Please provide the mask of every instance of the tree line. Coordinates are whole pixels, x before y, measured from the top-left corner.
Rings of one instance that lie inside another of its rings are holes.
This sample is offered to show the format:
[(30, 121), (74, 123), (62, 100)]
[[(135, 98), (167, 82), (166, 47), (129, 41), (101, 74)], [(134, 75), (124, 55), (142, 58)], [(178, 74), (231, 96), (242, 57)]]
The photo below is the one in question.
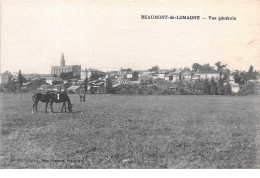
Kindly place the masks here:
[[(237, 71), (231, 74), (230, 70), (228, 69), (226, 64), (223, 64), (219, 61), (215, 63), (215, 67), (208, 64), (193, 63), (191, 69), (188, 67), (181, 69), (181, 72), (206, 73), (220, 73), (220, 78), (217, 82), (213, 79), (198, 80), (192, 87), (191, 84), (184, 85), (181, 80), (178, 85), (180, 93), (186, 94), (191, 93), (196, 93), (196, 91), (203, 91), (204, 94), (219, 95), (227, 95), (231, 94), (231, 87), (229, 83), (229, 76), (233, 75), (235, 83), (239, 84), (240, 87), (244, 93), (248, 93), (252, 92), (253, 88), (252, 84), (248, 84), (249, 80), (256, 79), (259, 75), (259, 71), (254, 70), (254, 67), (251, 65), (247, 71)], [(9, 77), (8, 85), (3, 86), (9, 91), (14, 92), (21, 91), (22, 85), (29, 81), (22, 75), (21, 70), (19, 70), (17, 80), (15, 80), (11, 73), (7, 71), (5, 72)], [(85, 78), (84, 85), (85, 91), (87, 91), (88, 86), (88, 81), (98, 80), (101, 77), (105, 77), (106, 73), (101, 71), (96, 71), (92, 73), (90, 78)], [(59, 76), (63, 80), (80, 79), (80, 75), (74, 75), (71, 71), (66, 73), (61, 73)], [(105, 86), (106, 93), (119, 93), (118, 89), (114, 89), (112, 81), (109, 77), (106, 81), (106, 88)], [(141, 81), (142, 85), (150, 85), (155, 83), (156, 81), (152, 79), (149, 79)], [(38, 86), (46, 83), (44, 78), (33, 81)], [(138, 72), (134, 71), (130, 80), (134, 81), (138, 80)], [(158, 73), (160, 69), (157, 65), (147, 70)], [(62, 82), (57, 81), (53, 81), (53, 85), (59, 84)], [(95, 92), (93, 86), (90, 92), (93, 93)], [(176, 69), (174, 68), (169, 71), (176, 71)], [(53, 77), (59, 77), (56, 75), (53, 75)], [(129, 89), (122, 89), (127, 91)]]

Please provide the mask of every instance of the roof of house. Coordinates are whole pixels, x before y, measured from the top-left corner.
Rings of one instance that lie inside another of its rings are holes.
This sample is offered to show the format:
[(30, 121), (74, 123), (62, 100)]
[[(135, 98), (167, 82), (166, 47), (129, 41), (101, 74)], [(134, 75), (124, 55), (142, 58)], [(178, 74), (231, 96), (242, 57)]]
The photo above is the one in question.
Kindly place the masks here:
[(182, 73), (182, 75), (191, 75), (195, 73), (192, 72), (186, 72)]
[(168, 74), (164, 77), (169, 77), (173, 75), (170, 73), (171, 74)]
[(167, 72), (158, 72), (158, 74), (165, 74)]
[(104, 82), (97, 82), (99, 83), (95, 83), (95, 85), (100, 85), (106, 83)]
[(217, 72), (197, 72), (193, 74), (200, 74), (198, 75), (205, 74), (220, 74)]
[(129, 83), (136, 84), (140, 84), (142, 82), (138, 81), (129, 81)]
[(46, 80), (51, 80), (60, 81), (64, 81), (62, 79), (53, 77), (45, 77)]
[(117, 83), (111, 86), (116, 87), (120, 85), (121, 85), (121, 83)]
[(179, 71), (170, 72), (170, 74), (177, 75), (181, 74), (181, 71), (177, 70)]
[(80, 89), (80, 86), (76, 86), (74, 85), (68, 88), (68, 90), (70, 90), (74, 91), (78, 89), (79, 87)]
[(61, 84), (57, 84), (53, 86), (57, 87), (63, 87), (65, 85)]

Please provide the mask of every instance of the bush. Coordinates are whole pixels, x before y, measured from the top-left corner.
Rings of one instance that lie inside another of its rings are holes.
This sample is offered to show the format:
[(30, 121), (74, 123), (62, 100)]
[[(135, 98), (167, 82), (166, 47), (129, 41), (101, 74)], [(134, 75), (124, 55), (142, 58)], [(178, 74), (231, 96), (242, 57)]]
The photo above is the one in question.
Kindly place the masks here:
[(254, 89), (255, 85), (251, 83), (249, 84), (245, 84), (240, 86), (240, 89), (238, 93), (240, 95), (244, 95), (253, 94), (254, 93)]
[[(111, 93), (120, 94), (124, 94), (133, 95), (137, 94), (142, 95), (142, 94), (147, 95), (177, 95), (175, 94), (182, 95), (203, 95), (208, 94), (213, 95), (217, 94), (221, 95), (222, 94), (229, 95), (233, 94), (231, 88), (230, 83), (224, 86), (221, 81), (220, 83), (206, 82), (206, 85), (203, 81), (198, 83), (194, 86), (190, 85), (185, 85), (181, 83), (178, 85), (178, 89), (176, 91), (170, 90), (166, 86), (150, 85), (136, 85), (126, 84), (120, 85), (115, 88), (113, 88)], [(249, 94), (253, 94), (254, 92), (254, 87), (252, 83), (248, 84), (246, 84), (241, 86), (240, 92), (237, 94), (244, 95)], [(223, 90), (223, 93), (218, 93), (218, 88), (220, 88), (220, 91)], [(207, 91), (210, 93), (206, 93), (202, 90), (204, 86), (205, 91)]]
[(154, 94), (154, 89), (152, 88), (148, 88), (147, 90), (147, 94), (151, 95)]
[(137, 94), (143, 94), (143, 90), (141, 86), (140, 85), (137, 89)]
[(231, 95), (232, 93), (231, 86), (228, 82), (224, 87), (224, 94), (227, 95)]

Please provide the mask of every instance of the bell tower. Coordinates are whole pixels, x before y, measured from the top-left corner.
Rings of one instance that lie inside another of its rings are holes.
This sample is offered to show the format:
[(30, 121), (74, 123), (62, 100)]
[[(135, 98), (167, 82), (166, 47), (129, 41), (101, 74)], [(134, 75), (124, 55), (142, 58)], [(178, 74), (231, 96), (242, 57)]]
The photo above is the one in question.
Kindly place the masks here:
[(65, 62), (64, 55), (62, 52), (62, 56), (60, 62), (60, 66), (65, 66)]

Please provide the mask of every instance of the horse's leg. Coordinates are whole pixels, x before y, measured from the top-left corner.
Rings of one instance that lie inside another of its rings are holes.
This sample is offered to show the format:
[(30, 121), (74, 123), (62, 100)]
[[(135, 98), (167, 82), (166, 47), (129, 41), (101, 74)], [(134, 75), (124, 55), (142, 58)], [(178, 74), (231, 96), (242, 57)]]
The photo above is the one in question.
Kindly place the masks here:
[(34, 113), (34, 109), (37, 113), (38, 102), (40, 101), (35, 101), (33, 105), (32, 113)]
[(34, 109), (35, 107), (36, 101), (35, 101), (32, 108), (32, 113), (34, 113)]
[(39, 101), (36, 101), (36, 109), (35, 107), (37, 113), (38, 109), (37, 111)]
[(61, 112), (63, 112), (64, 102), (61, 109)]
[(64, 109), (66, 113), (66, 103), (64, 101), (62, 107), (61, 112), (63, 112), (63, 108)]
[(50, 105), (51, 111), (53, 114), (53, 102), (51, 100)]
[(45, 111), (47, 114), (47, 110), (48, 102), (46, 102)]
[(64, 102), (64, 106), (65, 112), (67, 112), (66, 109), (66, 102)]

